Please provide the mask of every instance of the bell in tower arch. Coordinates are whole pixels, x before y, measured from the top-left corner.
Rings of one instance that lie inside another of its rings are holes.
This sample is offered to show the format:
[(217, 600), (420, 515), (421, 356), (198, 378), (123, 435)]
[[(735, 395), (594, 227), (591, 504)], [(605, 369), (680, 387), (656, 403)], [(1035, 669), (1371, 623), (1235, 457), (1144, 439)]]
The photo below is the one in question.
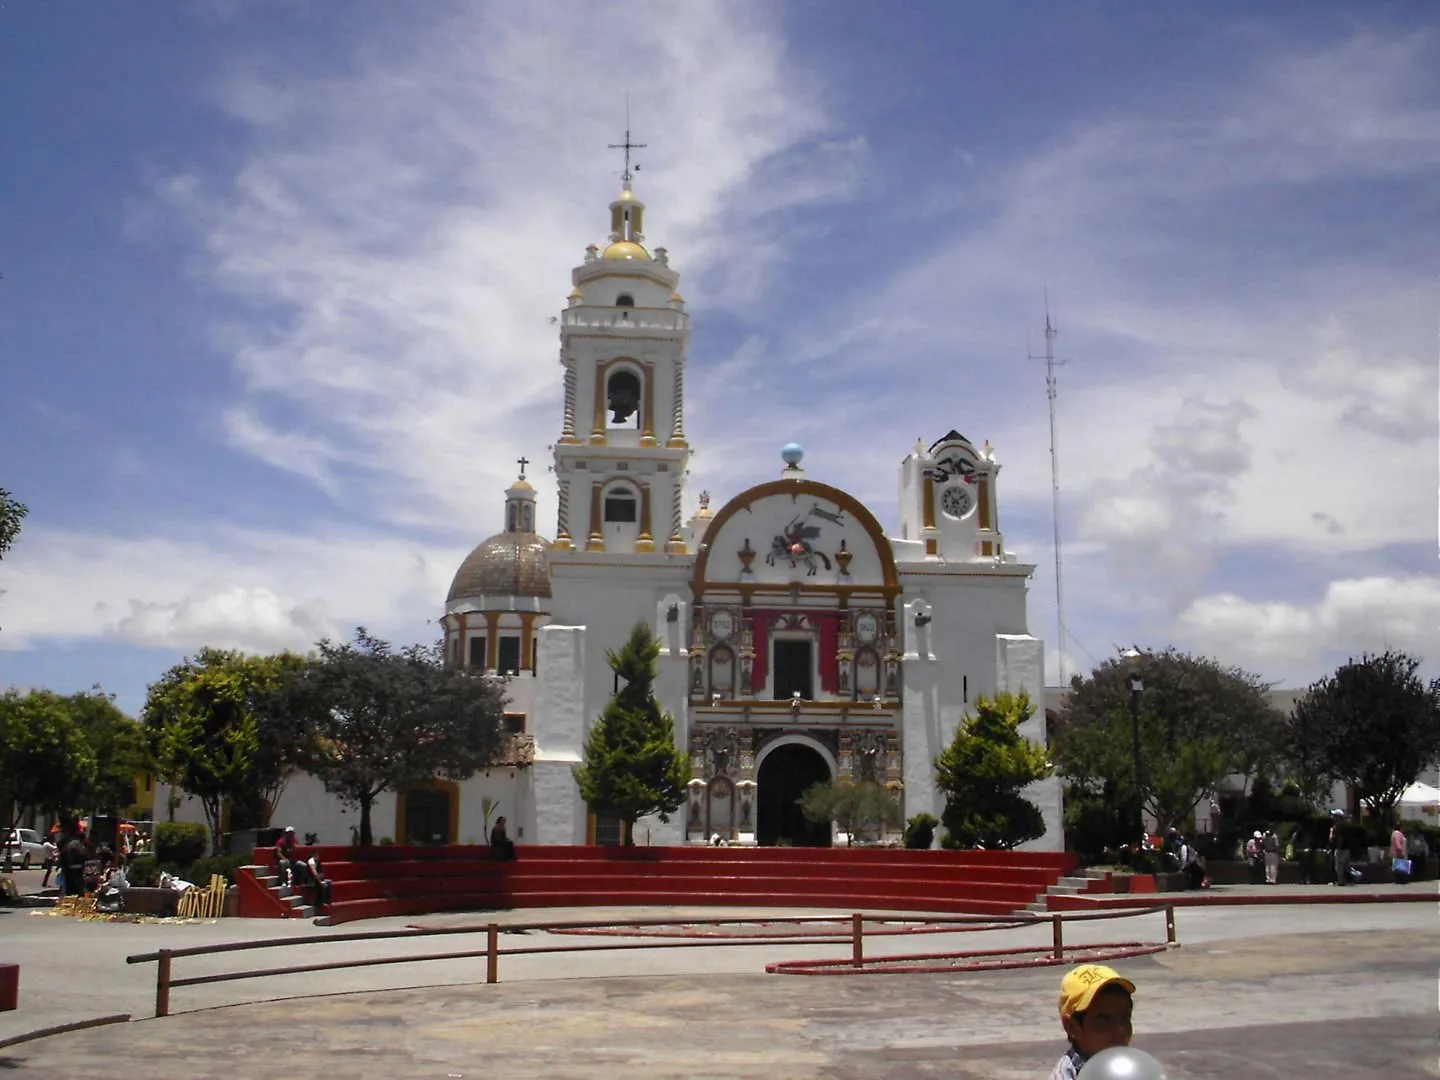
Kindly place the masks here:
[(607, 404), (612, 414), (611, 423), (616, 424), (626, 423), (637, 411), (640, 405), (641, 389), (640, 379), (631, 371), (619, 371), (611, 376), (607, 384)]

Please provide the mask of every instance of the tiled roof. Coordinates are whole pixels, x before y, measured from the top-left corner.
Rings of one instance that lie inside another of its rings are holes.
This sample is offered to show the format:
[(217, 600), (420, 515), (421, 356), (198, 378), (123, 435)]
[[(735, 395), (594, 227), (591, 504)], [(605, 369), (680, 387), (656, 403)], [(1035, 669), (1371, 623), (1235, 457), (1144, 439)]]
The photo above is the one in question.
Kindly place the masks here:
[(507, 532), (492, 537), (475, 548), (466, 558), (457, 572), (450, 588), (447, 601), (483, 596), (503, 596), (547, 598), (552, 596), (547, 555), (548, 542), (535, 533)]

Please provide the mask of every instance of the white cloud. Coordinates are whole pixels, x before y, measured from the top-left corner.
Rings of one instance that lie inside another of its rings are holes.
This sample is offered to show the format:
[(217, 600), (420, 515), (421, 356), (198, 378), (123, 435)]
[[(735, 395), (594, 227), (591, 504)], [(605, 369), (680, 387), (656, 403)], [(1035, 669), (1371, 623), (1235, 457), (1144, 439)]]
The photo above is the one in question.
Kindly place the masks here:
[(6, 558), (7, 590), (0, 597), (0, 649), (34, 648), (48, 640), (94, 638), (187, 649), (210, 645), (262, 652), (308, 646), (322, 636), (345, 636), (357, 624), (407, 642), (439, 635), (423, 625), (437, 614), (451, 578), (466, 551), (360, 532), (307, 536), (220, 527), (173, 537), (103, 537), (41, 528), (26, 531), (26, 543)]
[(1199, 648), (1252, 669), (1313, 673), (1329, 656), (1397, 648), (1415, 653), (1435, 664), (1436, 643), (1440, 640), (1440, 575), (1419, 575), (1408, 577), (1370, 577), (1330, 582), (1322, 597), (1311, 603), (1253, 601), (1228, 593), (1199, 598), (1180, 615), (1178, 626)]
[[(195, 224), (204, 247), (203, 271), (217, 287), (254, 305), (254, 316), (216, 331), (246, 382), (247, 399), (229, 412), (225, 429), (233, 447), (311, 479), (331, 494), (349, 484), (392, 524), (421, 522), (482, 532), (498, 504), (475, 494), (500, 491), (512, 474), (509, 462), (559, 433), (557, 333), (548, 321), (563, 304), (569, 270), (608, 226), (607, 202), (618, 190), (619, 157), (605, 146), (619, 140), (628, 92), (638, 141), (650, 143), (636, 189), (651, 206), (649, 241), (683, 251), (688, 293), (703, 291), (708, 309), (749, 302), (785, 251), (787, 213), (844, 195), (864, 140), (831, 138), (821, 88), (786, 51), (776, 20), (764, 4), (654, 2), (615, 5), (432, 8), (385, 43), (344, 58), (339, 71), (278, 70), (268, 63), (226, 74), (219, 99), (249, 130), (249, 149), (232, 177), (172, 177), (160, 189)], [(624, 26), (624, 82), (596, 43), (612, 38)]]

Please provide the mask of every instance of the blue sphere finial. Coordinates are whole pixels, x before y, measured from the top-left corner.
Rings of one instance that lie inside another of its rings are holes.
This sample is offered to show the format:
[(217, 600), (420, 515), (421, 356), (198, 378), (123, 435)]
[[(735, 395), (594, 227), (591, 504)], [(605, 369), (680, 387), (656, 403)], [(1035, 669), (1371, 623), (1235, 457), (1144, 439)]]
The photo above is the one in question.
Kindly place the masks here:
[(790, 442), (785, 445), (781, 451), (782, 460), (790, 467), (797, 467), (804, 456), (804, 448), (799, 444), (795, 442)]

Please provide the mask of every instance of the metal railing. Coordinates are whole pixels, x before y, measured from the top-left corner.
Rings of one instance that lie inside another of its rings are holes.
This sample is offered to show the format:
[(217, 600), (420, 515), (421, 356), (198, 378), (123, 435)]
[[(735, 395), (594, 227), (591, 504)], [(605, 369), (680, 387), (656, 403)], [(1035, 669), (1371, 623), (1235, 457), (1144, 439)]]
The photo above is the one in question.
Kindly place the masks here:
[[(674, 926), (682, 921), (686, 927), (742, 925), (760, 922), (785, 925), (835, 924), (845, 917), (833, 915), (793, 916), (754, 915), (718, 918), (652, 918), (480, 924), (471, 926), (340, 933), (159, 950), (125, 957), (127, 964), (156, 963), (155, 1017), (165, 1017), (171, 1013), (171, 991), (176, 988), (277, 976), (430, 961), (485, 958), (486, 984), (499, 983), (499, 957), (563, 953), (789, 945), (850, 944), (850, 956), (842, 961), (796, 961), (769, 965), (766, 970), (784, 973), (800, 970), (795, 965), (818, 967), (844, 965), (857, 971), (887, 961), (988, 955), (984, 952), (888, 957), (865, 960), (865, 923), (901, 923), (954, 928), (932, 932), (973, 932), (1052, 924), (1052, 944), (1048, 963), (1059, 963), (1064, 959), (1063, 923), (1166, 913), (1166, 942), (1138, 946), (1145, 952), (1159, 951), (1177, 945), (1173, 905), (1091, 913), (1060, 913), (1001, 916), (852, 913), (848, 933), (824, 934), (770, 934), (751, 937), (611, 942), (599, 944), (555, 944), (500, 947), (500, 933)], [(409, 939), (485, 934), (485, 948), (420, 955), (387, 956), (224, 972), (183, 978), (174, 977), (174, 961), (183, 958), (316, 944)], [(992, 955), (1034, 950), (991, 950)], [(1135, 949), (1117, 955), (1136, 955)]]

